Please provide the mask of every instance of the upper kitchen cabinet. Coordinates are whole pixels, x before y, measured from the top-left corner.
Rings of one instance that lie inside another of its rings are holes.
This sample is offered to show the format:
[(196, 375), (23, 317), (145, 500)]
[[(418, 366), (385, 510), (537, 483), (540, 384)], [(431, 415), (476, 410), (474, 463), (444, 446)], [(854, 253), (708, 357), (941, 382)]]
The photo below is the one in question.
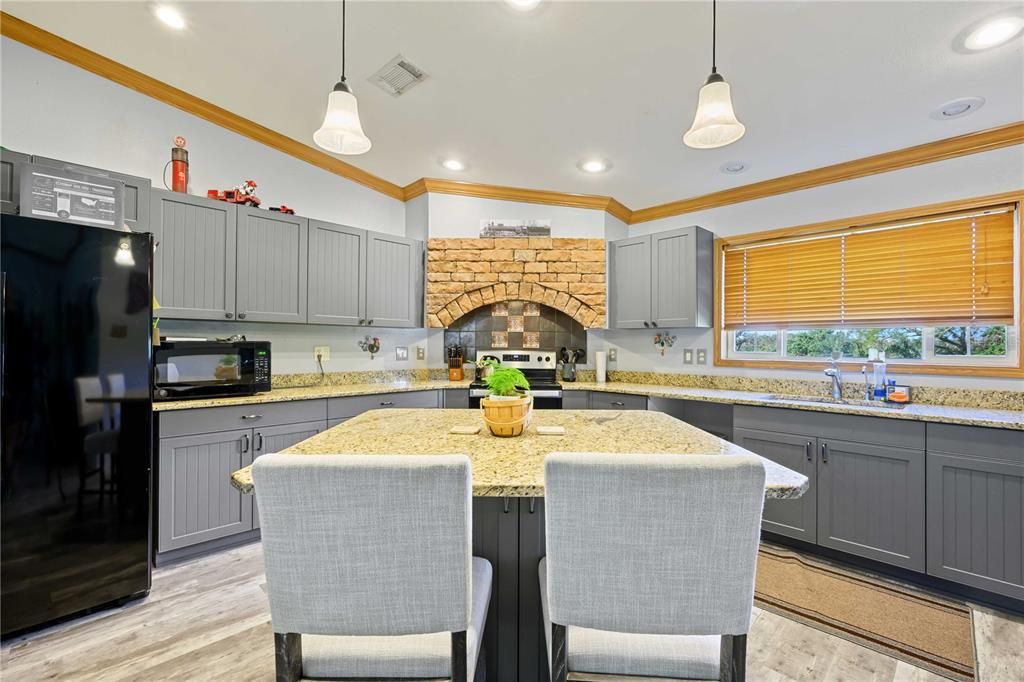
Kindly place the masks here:
[(32, 156), (32, 162), (36, 164), (93, 176), (109, 177), (124, 183), (124, 195), (123, 216), (125, 224), (134, 232), (147, 232), (151, 231), (150, 219), (151, 181), (147, 178), (138, 177), (98, 168), (76, 164), (56, 159), (38, 156)]
[(392, 235), (369, 233), (367, 243), (366, 273), (366, 324), (381, 327), (423, 327), (422, 310), (424, 274), (422, 242)]
[(365, 230), (310, 219), (309, 224), (308, 297), (308, 322), (313, 324), (356, 325), (364, 324), (366, 319), (366, 254), (368, 234)]
[(305, 322), (307, 314), (307, 286), (308, 222), (306, 218), (247, 207), (237, 207), (237, 289), (236, 300), (237, 320), (272, 322)]
[(611, 242), (609, 246), (609, 324), (610, 328), (712, 327), (713, 251), (713, 234), (699, 227), (692, 226), (669, 231)]
[(235, 318), (236, 206), (191, 195), (154, 189), (151, 204), (151, 227), (157, 247), (154, 258), (154, 293), (160, 306), (156, 314), (163, 318), (219, 320), (231, 320)]

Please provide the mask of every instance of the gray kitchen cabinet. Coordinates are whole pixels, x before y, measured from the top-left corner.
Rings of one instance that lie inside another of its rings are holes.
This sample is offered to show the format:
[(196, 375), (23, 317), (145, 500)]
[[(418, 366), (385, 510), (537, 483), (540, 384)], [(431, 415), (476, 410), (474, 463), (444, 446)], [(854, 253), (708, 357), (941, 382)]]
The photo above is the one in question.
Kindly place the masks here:
[(651, 244), (650, 235), (609, 242), (608, 260), (609, 280), (608, 288), (609, 304), (609, 327), (622, 329), (650, 327), (651, 296)]
[(366, 253), (366, 300), (365, 309), (367, 326), (390, 327), (423, 327), (424, 282), (423, 242), (396, 236), (369, 232)]
[(328, 400), (327, 411), (328, 420), (346, 420), (370, 410), (392, 408), (440, 408), (440, 398), (438, 390), (423, 390), (348, 397), (332, 398)]
[(444, 409), (469, 409), (469, 389), (444, 389), (442, 395), (442, 401)]
[(157, 552), (165, 552), (232, 535), (252, 529), (252, 500), (232, 487), (229, 478), (231, 472), (251, 464), (253, 455), (251, 430), (245, 429), (205, 434), (161, 438), (159, 445), (158, 531)]
[(366, 259), (368, 235), (365, 230), (309, 219), (308, 298), (308, 322), (315, 324), (349, 325), (356, 326), (364, 324), (366, 317)]
[(20, 165), (31, 162), (31, 157), (25, 154), (2, 148), (0, 152), (0, 213), (9, 214), (18, 214), (20, 187)]
[(151, 212), (150, 208), (152, 183), (150, 179), (64, 161), (35, 155), (31, 158), (33, 163), (58, 169), (64, 169), (79, 173), (96, 176), (107, 177), (120, 181), (124, 184), (124, 193), (123, 216), (125, 224), (134, 232), (151, 232)]
[(563, 385), (563, 394), (562, 409), (569, 409), (578, 410), (589, 409), (590, 399), (590, 392), (585, 390), (565, 390)]
[(590, 391), (589, 405), (590, 409), (601, 410), (647, 410), (648, 404), (647, 396), (618, 393), (598, 391)]
[(1009, 430), (940, 424), (928, 424), (927, 500), (927, 573), (931, 575), (1019, 599), (1024, 599), (1024, 432)]
[(691, 226), (649, 235), (609, 242), (609, 292), (610, 328), (712, 327), (713, 251), (713, 234), (699, 227)]
[(239, 205), (237, 215), (237, 285), (236, 300), (237, 320), (269, 322), (294, 322), (305, 323), (307, 318), (307, 288), (308, 222), (306, 218), (280, 213), (275, 213)]
[(341, 424), (349, 420), (352, 417), (348, 417), (344, 418), (333, 418), (327, 420), (327, 428), (332, 428)]
[[(253, 429), (253, 461), (264, 454), (280, 452), (327, 429), (327, 421), (316, 421)], [(254, 496), (252, 496), (252, 528), (260, 528), (258, 507)]]
[(817, 471), (817, 541), (820, 545), (923, 573), (925, 565), (925, 452), (824, 438), (818, 438), (819, 457)]
[(150, 227), (157, 245), (154, 257), (154, 294), (161, 307), (155, 313), (162, 318), (217, 320), (234, 320), (236, 305), (236, 205), (174, 192), (154, 190), (152, 194)]
[(729, 441), (733, 441), (733, 405), (701, 401), (672, 398), (650, 397), (648, 401), (648, 409), (668, 414), (718, 437)]
[(809, 488), (801, 498), (789, 500), (766, 500), (762, 516), (762, 528), (767, 531), (813, 543), (817, 541), (817, 502), (816, 461), (817, 438), (812, 435), (783, 433), (736, 427), (733, 431), (733, 440), (737, 445), (779, 464), (807, 476), (809, 480)]

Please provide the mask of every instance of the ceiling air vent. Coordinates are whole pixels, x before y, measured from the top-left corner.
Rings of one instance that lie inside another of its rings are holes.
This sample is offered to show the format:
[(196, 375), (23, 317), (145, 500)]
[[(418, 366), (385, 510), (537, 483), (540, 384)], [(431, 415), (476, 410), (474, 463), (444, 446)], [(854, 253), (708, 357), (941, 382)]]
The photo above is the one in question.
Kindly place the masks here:
[(392, 96), (398, 97), (428, 77), (427, 73), (399, 54), (370, 77), (369, 81)]

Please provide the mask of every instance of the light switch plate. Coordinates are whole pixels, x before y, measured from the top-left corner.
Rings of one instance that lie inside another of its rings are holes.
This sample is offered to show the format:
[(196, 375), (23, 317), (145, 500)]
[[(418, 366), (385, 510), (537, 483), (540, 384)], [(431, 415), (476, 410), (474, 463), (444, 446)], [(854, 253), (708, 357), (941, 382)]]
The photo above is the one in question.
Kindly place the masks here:
[(326, 362), (330, 360), (330, 346), (318, 346), (314, 348), (313, 357), (315, 362), (319, 356), (322, 362)]
[(701, 349), (697, 349), (696, 357), (696, 361), (698, 365), (707, 365), (707, 353), (706, 349)]
[(396, 361), (407, 361), (409, 356), (407, 347), (400, 346), (396, 346), (395, 350), (396, 354)]
[(607, 359), (609, 362), (613, 362), (617, 360), (617, 348), (609, 348), (607, 352)]
[(416, 359), (421, 360), (425, 359), (425, 349), (421, 346), (416, 346)]
[(683, 350), (683, 363), (688, 365), (693, 364), (694, 360), (694, 354), (693, 349), (688, 348)]

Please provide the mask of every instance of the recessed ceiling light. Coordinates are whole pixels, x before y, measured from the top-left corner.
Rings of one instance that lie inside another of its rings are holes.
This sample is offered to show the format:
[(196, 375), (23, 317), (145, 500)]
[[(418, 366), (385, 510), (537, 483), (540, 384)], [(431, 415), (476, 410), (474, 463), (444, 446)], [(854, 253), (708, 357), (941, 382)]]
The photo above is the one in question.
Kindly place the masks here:
[(453, 171), (462, 171), (466, 169), (466, 164), (461, 161), (457, 159), (449, 158), (442, 160), (441, 165), (448, 170)]
[(611, 168), (611, 163), (602, 159), (587, 159), (579, 162), (577, 167), (582, 171), (593, 174), (601, 173), (605, 172)]
[(963, 40), (963, 47), (970, 51), (980, 51), (990, 49), (1006, 43), (1021, 34), (1024, 29), (1024, 17), (1013, 15), (1005, 15), (989, 19), (969, 30)]
[(727, 162), (720, 166), (720, 172), (727, 174), (738, 174), (746, 171), (749, 167), (748, 163), (737, 161)]
[(986, 99), (979, 97), (965, 97), (951, 100), (943, 104), (931, 113), (931, 118), (938, 120), (947, 120), (962, 117), (975, 112), (984, 105)]
[(166, 25), (172, 28), (179, 30), (183, 29), (187, 26), (184, 18), (178, 10), (173, 7), (165, 5), (157, 5), (154, 10), (155, 15)]
[(541, 0), (504, 0), (508, 5), (517, 10), (525, 12), (532, 10), (538, 6)]

